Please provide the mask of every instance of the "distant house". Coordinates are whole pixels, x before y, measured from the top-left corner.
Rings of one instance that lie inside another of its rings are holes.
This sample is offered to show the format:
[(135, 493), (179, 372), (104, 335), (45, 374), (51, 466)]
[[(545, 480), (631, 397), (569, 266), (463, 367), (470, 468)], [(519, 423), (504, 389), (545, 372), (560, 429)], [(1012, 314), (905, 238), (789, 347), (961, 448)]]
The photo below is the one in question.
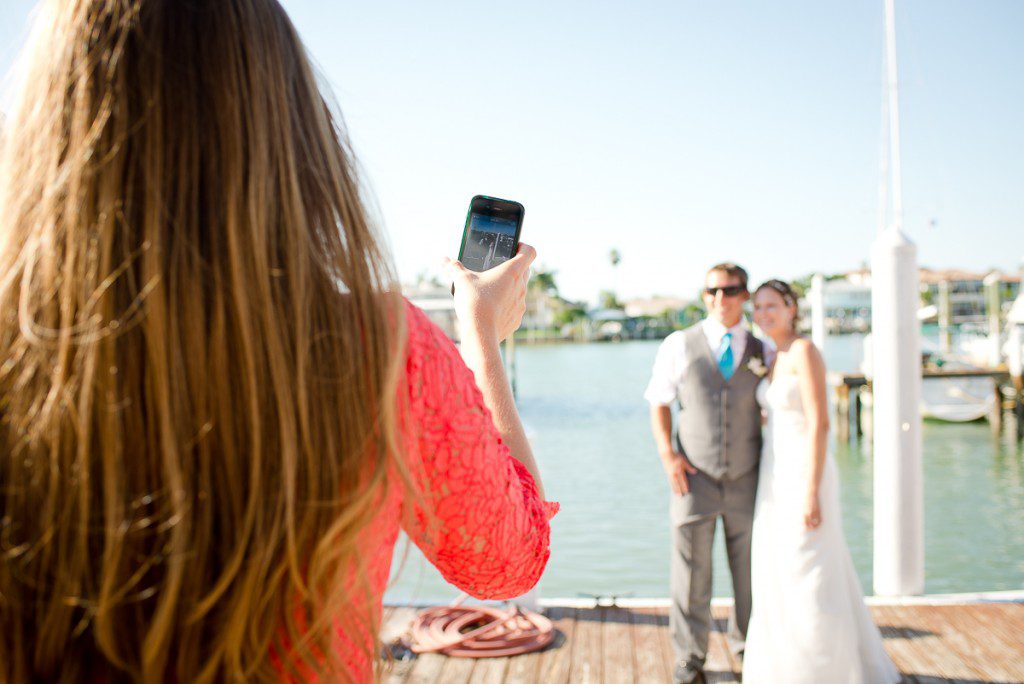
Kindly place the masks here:
[(585, 304), (565, 299), (552, 292), (547, 292), (537, 289), (531, 289), (527, 291), (526, 308), (521, 329), (526, 331), (528, 335), (545, 334), (559, 329), (565, 324), (566, 318), (565, 313), (575, 309), (585, 309)]
[(588, 311), (588, 317), (591, 323), (594, 339), (613, 339), (617, 340), (624, 339), (628, 336), (631, 319), (624, 310), (612, 308), (600, 308)]
[(950, 322), (954, 325), (966, 323), (979, 323), (985, 320), (986, 312), (986, 296), (984, 283), (987, 277), (994, 275), (998, 278), (1000, 299), (1005, 313), (1020, 292), (1021, 278), (1020, 274), (1007, 274), (997, 271), (983, 272), (972, 272), (954, 269), (936, 270), (922, 268), (921, 273), (922, 294), (929, 302), (941, 307), (939, 303), (944, 290), (948, 290), (950, 313)]
[(638, 326), (642, 337), (657, 337), (666, 335), (674, 329), (691, 325), (704, 317), (704, 306), (698, 301), (674, 297), (654, 296), (654, 297), (630, 300), (624, 303), (624, 311), (630, 318), (643, 319)]
[[(825, 329), (829, 334), (863, 332), (870, 329), (871, 315), (871, 286), (865, 283), (863, 278), (857, 277), (852, 280), (844, 279), (826, 280), (824, 286)], [(811, 318), (809, 301), (805, 298), (800, 301), (800, 317), (804, 328), (809, 328)]]
[[(1004, 315), (1021, 291), (1021, 275), (1003, 273), (998, 271), (974, 272), (957, 269), (938, 269), (921, 268), (919, 272), (922, 304), (934, 305), (941, 310), (940, 302), (944, 291), (948, 291), (951, 325), (984, 322), (986, 311), (985, 279), (994, 275), (998, 280), (1001, 305)], [(836, 320), (850, 322), (855, 322), (860, 318), (870, 323), (871, 301), (871, 273), (868, 268), (845, 273), (843, 278), (825, 282), (826, 325), (831, 328)], [(841, 324), (840, 329), (849, 327)]]
[(655, 296), (653, 297), (628, 300), (623, 305), (626, 315), (630, 317), (662, 317), (666, 315), (674, 317), (679, 313), (684, 311), (695, 302), (678, 298)]

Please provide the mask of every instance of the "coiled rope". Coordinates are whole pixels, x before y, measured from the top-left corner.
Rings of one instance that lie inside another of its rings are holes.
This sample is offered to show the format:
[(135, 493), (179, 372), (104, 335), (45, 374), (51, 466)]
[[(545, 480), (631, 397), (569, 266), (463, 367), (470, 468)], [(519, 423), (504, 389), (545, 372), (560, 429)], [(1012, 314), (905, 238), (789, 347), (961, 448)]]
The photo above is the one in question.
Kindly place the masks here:
[(551, 621), (541, 615), (512, 606), (508, 610), (482, 606), (461, 607), (464, 595), (448, 606), (428, 608), (419, 612), (414, 619), (410, 628), (412, 642), (410, 648), (415, 653), (435, 652), (454, 657), (468, 657), (472, 658), (513, 656), (542, 649), (554, 639), (555, 633)]

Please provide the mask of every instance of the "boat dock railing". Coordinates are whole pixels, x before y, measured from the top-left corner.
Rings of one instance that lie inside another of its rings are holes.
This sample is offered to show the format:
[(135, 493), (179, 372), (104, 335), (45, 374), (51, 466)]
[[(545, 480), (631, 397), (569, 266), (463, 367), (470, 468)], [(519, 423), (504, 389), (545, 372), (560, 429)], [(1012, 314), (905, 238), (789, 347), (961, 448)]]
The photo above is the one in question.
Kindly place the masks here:
[[(924, 379), (937, 378), (953, 379), (964, 378), (991, 378), (994, 382), (995, 401), (989, 419), (994, 431), (1002, 431), (1005, 412), (1014, 415), (1018, 439), (1024, 438), (1024, 394), (1021, 377), (1010, 373), (1005, 365), (994, 369), (953, 369), (925, 368), (921, 371)], [(858, 437), (864, 434), (865, 426), (871, 423), (866, 420), (863, 393), (871, 391), (871, 380), (863, 373), (840, 373), (834, 372), (829, 374), (828, 381), (833, 393), (833, 404), (836, 420), (836, 433), (839, 440), (848, 441), (855, 433)]]

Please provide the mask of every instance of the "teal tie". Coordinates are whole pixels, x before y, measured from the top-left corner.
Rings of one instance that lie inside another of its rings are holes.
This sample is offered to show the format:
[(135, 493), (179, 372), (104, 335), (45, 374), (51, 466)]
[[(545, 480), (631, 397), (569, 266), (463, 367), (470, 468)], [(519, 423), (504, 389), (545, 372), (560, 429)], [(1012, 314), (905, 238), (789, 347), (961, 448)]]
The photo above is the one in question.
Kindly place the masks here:
[(731, 346), (732, 333), (727, 332), (723, 338), (719, 353), (718, 364), (722, 375), (725, 380), (729, 381), (733, 374), (733, 364), (734, 358)]

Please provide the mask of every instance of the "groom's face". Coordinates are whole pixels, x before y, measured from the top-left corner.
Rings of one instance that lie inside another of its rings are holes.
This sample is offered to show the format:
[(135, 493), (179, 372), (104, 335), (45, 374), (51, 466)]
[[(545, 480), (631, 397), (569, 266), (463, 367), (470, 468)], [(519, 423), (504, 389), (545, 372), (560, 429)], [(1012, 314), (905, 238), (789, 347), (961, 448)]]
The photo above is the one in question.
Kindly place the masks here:
[[(727, 327), (735, 325), (741, 320), (743, 312), (743, 305), (749, 298), (749, 292), (743, 286), (742, 280), (737, 276), (731, 275), (723, 271), (710, 271), (706, 279), (706, 289), (702, 297), (710, 317), (714, 318)], [(729, 287), (741, 287), (742, 289), (738, 294), (730, 295), (722, 290)]]

